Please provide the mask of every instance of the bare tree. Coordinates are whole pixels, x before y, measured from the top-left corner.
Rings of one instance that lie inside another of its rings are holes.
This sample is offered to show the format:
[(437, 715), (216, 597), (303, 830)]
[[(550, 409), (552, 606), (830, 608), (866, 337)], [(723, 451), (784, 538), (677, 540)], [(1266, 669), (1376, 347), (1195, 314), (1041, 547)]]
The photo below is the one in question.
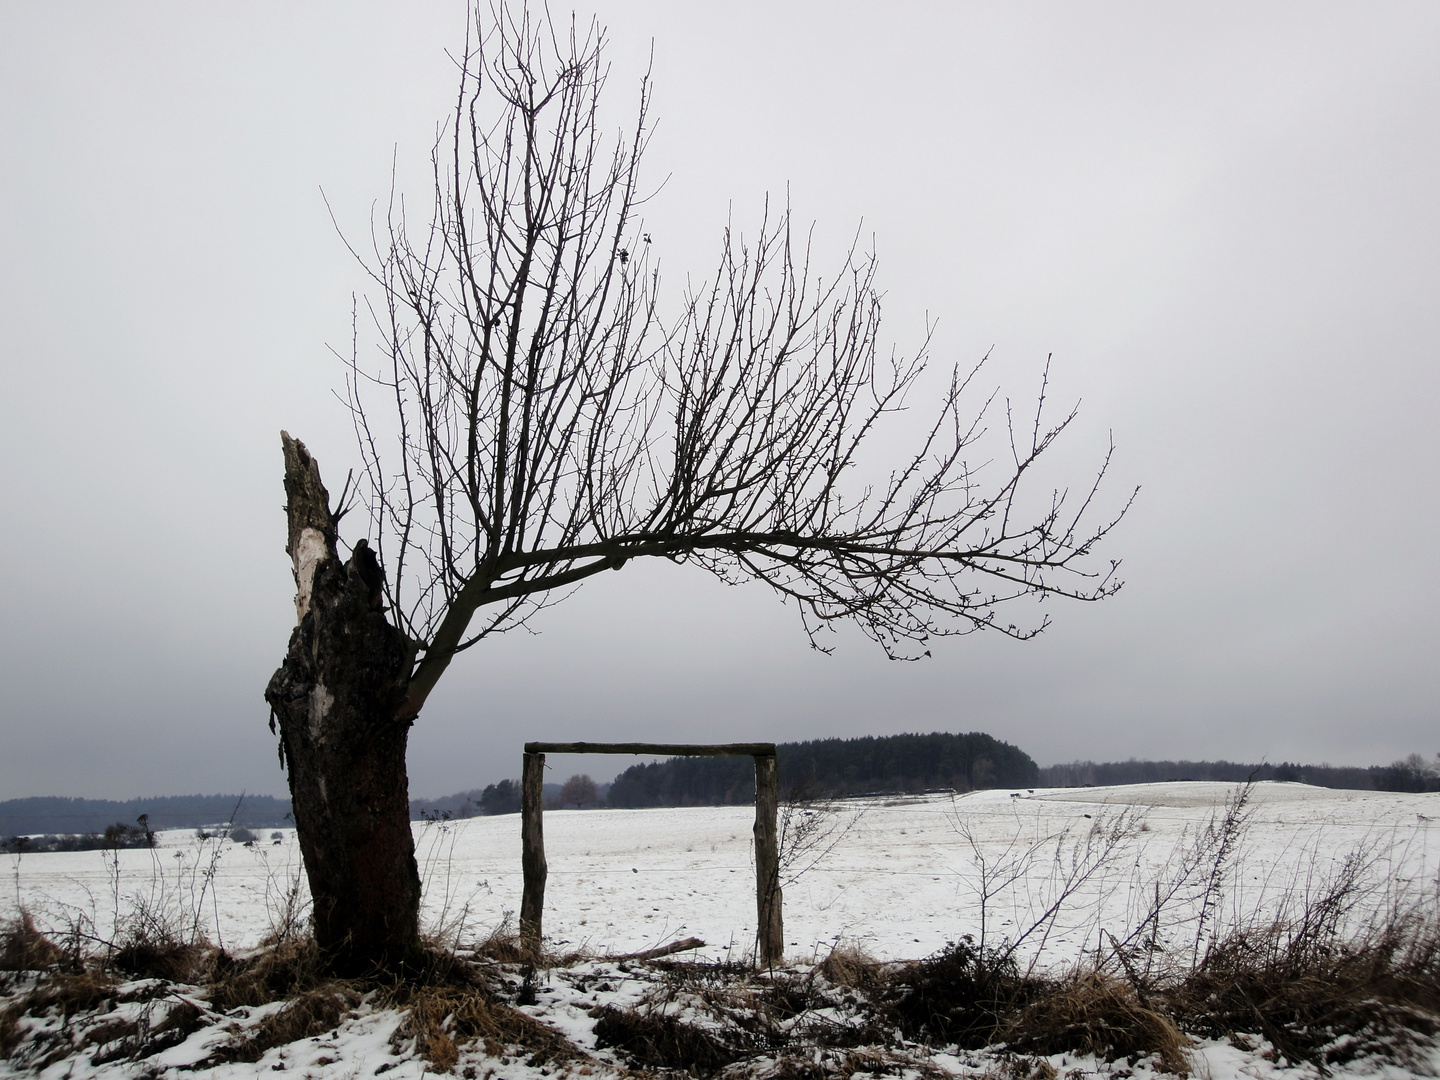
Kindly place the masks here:
[[(404, 819), (404, 736), (453, 658), (487, 636), (521, 624), (566, 587), (644, 556), (697, 565), (728, 582), (760, 579), (797, 606), (810, 639), (841, 620), (858, 626), (895, 658), (928, 655), (932, 637), (989, 629), (1023, 639), (1043, 629), (1047, 618), (1002, 622), (1000, 608), (1016, 598), (1055, 595), (1097, 601), (1119, 589), (1114, 566), (1093, 553), (1120, 515), (1098, 516), (1093, 503), (1109, 457), (1081, 493), (1028, 490), (1037, 463), (1075, 416), (1047, 419), (1044, 392), (1023, 424), (996, 395), (968, 403), (975, 370), (954, 372), (918, 431), (913, 451), (875, 484), (856, 480), (877, 430), (902, 408), (923, 372), (925, 356), (882, 351), (874, 260), (853, 248), (836, 275), (819, 278), (787, 211), (768, 212), (750, 240), (727, 230), (714, 274), (666, 306), (643, 224), (638, 169), (648, 139), (649, 85), (643, 81), (630, 133), (608, 139), (599, 116), (606, 73), (603, 30), (534, 19), (524, 8), (501, 8), (478, 19), (462, 58), (457, 101), (433, 149), (434, 203), (418, 228), (396, 196), (364, 262), (377, 288), (370, 309), (384, 344), (379, 365), (352, 354), (347, 385), (361, 450), (370, 533), (341, 564), (334, 512), (304, 445), (283, 436), (299, 627), (267, 693), (280, 727), (322, 945), (358, 963), (397, 963), (414, 954), (417, 889)], [(990, 427), (1009, 439), (993, 459), (978, 444)], [(364, 828), (348, 821), (354, 789), (363, 789)], [(335, 800), (342, 776), (372, 776)], [(340, 731), (367, 732), (363, 746)]]
[(572, 804), (577, 808), (586, 805), (594, 805), (598, 803), (599, 797), (596, 784), (588, 774), (576, 774), (567, 779), (560, 789), (557, 798), (557, 805), (561, 807)]

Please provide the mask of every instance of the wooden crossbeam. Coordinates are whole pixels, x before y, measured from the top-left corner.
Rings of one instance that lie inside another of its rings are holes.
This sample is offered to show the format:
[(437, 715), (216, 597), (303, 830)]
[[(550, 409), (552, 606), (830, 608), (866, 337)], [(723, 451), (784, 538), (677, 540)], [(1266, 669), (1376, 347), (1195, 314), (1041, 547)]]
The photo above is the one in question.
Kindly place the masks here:
[(584, 742), (562, 743), (530, 742), (523, 745), (526, 754), (612, 754), (678, 756), (776, 756), (776, 746), (772, 743), (694, 744), (636, 743), (602, 743)]

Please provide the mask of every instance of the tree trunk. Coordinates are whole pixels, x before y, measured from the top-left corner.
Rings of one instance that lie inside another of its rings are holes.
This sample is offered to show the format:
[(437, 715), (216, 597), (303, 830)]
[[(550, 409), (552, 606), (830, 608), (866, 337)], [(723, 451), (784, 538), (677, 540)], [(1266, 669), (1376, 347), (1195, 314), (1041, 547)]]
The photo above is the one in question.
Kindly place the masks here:
[(272, 676), (265, 695), (279, 728), (281, 760), (287, 770), (297, 832), (314, 905), (314, 934), (334, 970), (346, 974), (404, 970), (420, 960), (418, 917), (420, 885), (410, 824), (405, 755), (411, 718), (401, 719), (414, 653), (406, 637), (386, 620), (378, 600), (376, 563), (362, 540), (347, 564), (337, 555), (335, 522), (316, 462), (301, 443), (283, 432), (290, 554), (295, 568), (297, 620), (283, 665)]

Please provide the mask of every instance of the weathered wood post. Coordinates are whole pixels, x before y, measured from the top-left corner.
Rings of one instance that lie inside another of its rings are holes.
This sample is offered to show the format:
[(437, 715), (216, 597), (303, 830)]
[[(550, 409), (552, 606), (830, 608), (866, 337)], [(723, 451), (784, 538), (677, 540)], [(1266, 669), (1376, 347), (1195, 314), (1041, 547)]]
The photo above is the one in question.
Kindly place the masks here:
[[(684, 756), (753, 756), (756, 774), (756, 819), (754, 829), (757, 877), (757, 948), (761, 964), (773, 967), (783, 960), (782, 898), (779, 878), (778, 781), (775, 743), (746, 743), (703, 745), (639, 743), (554, 743), (528, 742), (524, 744), (522, 780), (522, 865), (524, 882), (520, 918), (521, 946), (531, 963), (538, 964), (541, 958), (543, 903), (548, 870), (543, 847), (543, 772), (546, 753), (573, 754), (628, 754)], [(698, 939), (687, 939), (684, 948), (699, 947)], [(662, 955), (652, 951), (646, 955)]]
[(523, 757), (522, 778), (522, 806), (521, 811), (523, 890), (520, 917), (521, 948), (531, 963), (538, 963), (541, 956), (542, 920), (545, 887), (548, 869), (544, 851), (543, 830), (543, 778), (545, 757), (543, 753), (526, 752)]
[(761, 964), (771, 968), (783, 960), (782, 898), (779, 877), (779, 841), (777, 823), (778, 791), (777, 757), (773, 753), (754, 756), (756, 783), (754, 836), (755, 842), (757, 884), (757, 946)]

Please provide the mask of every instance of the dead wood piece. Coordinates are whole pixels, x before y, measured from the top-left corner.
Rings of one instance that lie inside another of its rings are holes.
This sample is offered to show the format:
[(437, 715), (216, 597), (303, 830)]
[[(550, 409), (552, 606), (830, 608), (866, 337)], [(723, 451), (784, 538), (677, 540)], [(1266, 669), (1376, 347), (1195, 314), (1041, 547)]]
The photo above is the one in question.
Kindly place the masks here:
[(704, 947), (705, 941), (695, 937), (688, 937), (657, 948), (611, 957), (615, 960), (647, 960)]

